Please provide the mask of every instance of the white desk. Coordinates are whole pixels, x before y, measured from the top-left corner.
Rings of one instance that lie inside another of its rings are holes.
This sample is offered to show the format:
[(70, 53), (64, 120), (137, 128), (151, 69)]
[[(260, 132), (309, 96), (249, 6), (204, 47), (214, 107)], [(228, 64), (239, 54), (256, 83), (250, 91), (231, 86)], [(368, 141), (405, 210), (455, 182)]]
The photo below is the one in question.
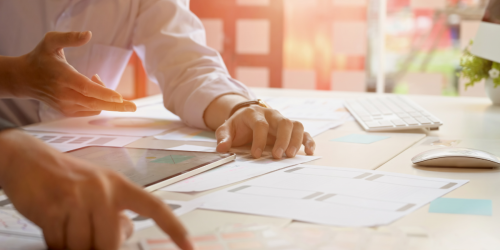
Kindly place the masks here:
[[(500, 235), (500, 210), (497, 206), (500, 200), (500, 170), (464, 170), (415, 168), (410, 162), (411, 157), (431, 147), (421, 145), (429, 139), (423, 139), (424, 135), (445, 137), (452, 139), (459, 139), (463, 141), (459, 146), (472, 147), (485, 143), (479, 139), (498, 139), (488, 143), (485, 149), (496, 149), (496, 145), (500, 145), (500, 107), (493, 107), (487, 98), (465, 98), (414, 96), (408, 96), (413, 100), (441, 119), (445, 124), (437, 131), (416, 130), (410, 131), (402, 131), (400, 136), (394, 136), (395, 140), (381, 147), (373, 148), (364, 148), (360, 146), (343, 148), (342, 154), (334, 154), (340, 150), (329, 140), (346, 134), (364, 132), (355, 121), (349, 122), (338, 128), (324, 133), (315, 138), (317, 145), (316, 155), (325, 157), (311, 164), (346, 167), (375, 168), (386, 171), (434, 177), (462, 179), (471, 179), (470, 183), (447, 195), (448, 197), (482, 199), (488, 199), (493, 200), (494, 215), (488, 216), (435, 214), (428, 213), (428, 205), (394, 223), (394, 226), (403, 226), (407, 227), (420, 226), (433, 232), (457, 232), (462, 236), (462, 240), (473, 239), (479, 234), (483, 234), (482, 238), (490, 240)], [(184, 224), (192, 234), (206, 233), (220, 226), (233, 223), (264, 223), (285, 226), (292, 221), (287, 219), (202, 210), (196, 210), (180, 217)], [(373, 95), (365, 93), (345, 93), (337, 92), (271, 89), (254, 89), (258, 95), (265, 96), (332, 98), (345, 99)], [(171, 142), (158, 140), (148, 137), (127, 146), (133, 147), (142, 147), (165, 148), (185, 144), (185, 142)], [(135, 233), (131, 241), (136, 241), (143, 237), (159, 237), (163, 234), (155, 226)], [(193, 195), (157, 191), (156, 194), (164, 198), (183, 200), (188, 200), (210, 192)], [(157, 101), (159, 96), (138, 100), (138, 104), (142, 105)], [(193, 142), (192, 145), (213, 146), (211, 143)], [(500, 242), (492, 241), (496, 245), (500, 250)], [(351, 158), (355, 155), (362, 155), (366, 157)]]

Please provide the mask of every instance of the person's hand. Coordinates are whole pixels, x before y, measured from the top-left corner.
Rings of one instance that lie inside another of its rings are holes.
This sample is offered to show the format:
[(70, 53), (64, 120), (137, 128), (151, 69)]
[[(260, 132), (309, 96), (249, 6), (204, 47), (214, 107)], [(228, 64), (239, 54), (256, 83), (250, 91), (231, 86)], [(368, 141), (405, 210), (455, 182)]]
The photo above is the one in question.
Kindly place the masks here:
[(102, 110), (115, 111), (127, 111), (132, 112), (136, 110), (135, 104), (128, 101), (124, 101), (120, 94), (112, 90), (107, 88), (95, 78), (91, 80), (81, 74), (66, 61), (63, 48), (68, 47), (75, 47), (84, 45), (90, 40), (92, 35), (90, 31), (85, 32), (49, 32), (33, 51), (23, 56), (19, 57), (19, 67), (16, 72), (15, 83), (13, 90), (15, 96), (20, 97), (26, 97), (39, 100), (60, 111), (67, 116), (89, 116), (99, 114)]
[(120, 245), (132, 232), (132, 222), (122, 214), (122, 210), (129, 209), (141, 215), (154, 219), (161, 229), (166, 232), (181, 249), (188, 250), (194, 249), (187, 237), (187, 232), (182, 225), (163, 202), (127, 180), (116, 172), (102, 168), (61, 153), (51, 148), (39, 140), (19, 130), (13, 129), (0, 132), (0, 184), (11, 201), (18, 211), (42, 229), (46, 243), (50, 249), (94, 249), (109, 250), (118, 249)]
[(288, 157), (294, 157), (303, 144), (305, 147), (305, 153), (309, 155), (313, 155), (315, 148), (315, 143), (310, 134), (304, 131), (304, 127), (300, 122), (291, 120), (286, 118), (276, 110), (262, 107), (255, 105), (239, 109), (216, 130), (216, 136), (218, 143), (217, 152), (228, 152), (232, 146), (241, 146), (252, 142), (251, 153), (256, 158), (261, 157), (263, 151), (267, 145), (273, 145), (272, 154), (275, 159), (279, 159), (283, 157), (283, 152)]

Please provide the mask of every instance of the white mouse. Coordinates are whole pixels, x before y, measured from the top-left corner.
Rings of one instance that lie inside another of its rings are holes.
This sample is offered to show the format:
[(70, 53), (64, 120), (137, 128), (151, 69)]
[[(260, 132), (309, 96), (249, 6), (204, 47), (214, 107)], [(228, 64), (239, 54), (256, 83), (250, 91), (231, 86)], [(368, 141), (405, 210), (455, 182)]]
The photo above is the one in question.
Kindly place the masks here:
[(485, 168), (495, 168), (500, 167), (500, 158), (490, 153), (484, 151), (472, 149), (448, 147), (449, 148), (440, 148), (427, 151), (419, 154), (411, 159), (413, 163), (420, 166), (430, 166), (453, 167)]

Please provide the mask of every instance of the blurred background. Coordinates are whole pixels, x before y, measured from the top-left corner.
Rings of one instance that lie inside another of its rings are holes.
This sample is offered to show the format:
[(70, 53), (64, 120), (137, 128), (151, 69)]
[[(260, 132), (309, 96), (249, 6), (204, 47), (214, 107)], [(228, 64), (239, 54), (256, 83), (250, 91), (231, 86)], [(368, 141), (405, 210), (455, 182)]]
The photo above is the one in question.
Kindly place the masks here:
[[(208, 45), (220, 52), (232, 76), (252, 87), (259, 87), (345, 91), (375, 92), (380, 61), (384, 60), (385, 93), (460, 96), (485, 96), (484, 83), (465, 90), (464, 81), (457, 77), (461, 52), (474, 37), (488, 0), (189, 0), (190, 9), (201, 19), (206, 31)], [(138, 58), (134, 55), (127, 66), (118, 89), (126, 98), (133, 99), (160, 93), (159, 87), (148, 80)], [(379, 39), (381, 35), (385, 36), (384, 51), (380, 53)], [(385, 26), (382, 33), (379, 23), (382, 14), (385, 19)]]

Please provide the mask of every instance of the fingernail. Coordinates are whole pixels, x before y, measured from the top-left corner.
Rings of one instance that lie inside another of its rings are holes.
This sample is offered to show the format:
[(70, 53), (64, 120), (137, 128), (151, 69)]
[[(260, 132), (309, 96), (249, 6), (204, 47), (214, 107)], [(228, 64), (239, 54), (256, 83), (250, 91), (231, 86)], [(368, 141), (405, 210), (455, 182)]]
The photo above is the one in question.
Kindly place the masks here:
[(119, 103), (123, 103), (123, 98), (120, 96), (113, 96), (113, 102)]
[(102, 82), (102, 81), (99, 75), (97, 74), (95, 74), (95, 76), (98, 80)]
[(290, 149), (292, 157), (294, 157), (295, 156), (297, 152), (297, 148), (293, 146), (291, 147), (290, 148)]
[(283, 156), (283, 152), (285, 151), (281, 148), (279, 148), (276, 150), (276, 154), (278, 157), (278, 159), (281, 159)]
[(136, 107), (134, 105), (128, 104), (126, 105), (125, 106), (126, 111), (132, 112), (136, 111)]
[(262, 149), (258, 148), (255, 150), (254, 156), (256, 157), (260, 157), (262, 154)]
[(78, 39), (80, 40), (81, 39), (85, 37), (88, 32), (89, 31), (84, 31), (86, 32), (80, 32)]

